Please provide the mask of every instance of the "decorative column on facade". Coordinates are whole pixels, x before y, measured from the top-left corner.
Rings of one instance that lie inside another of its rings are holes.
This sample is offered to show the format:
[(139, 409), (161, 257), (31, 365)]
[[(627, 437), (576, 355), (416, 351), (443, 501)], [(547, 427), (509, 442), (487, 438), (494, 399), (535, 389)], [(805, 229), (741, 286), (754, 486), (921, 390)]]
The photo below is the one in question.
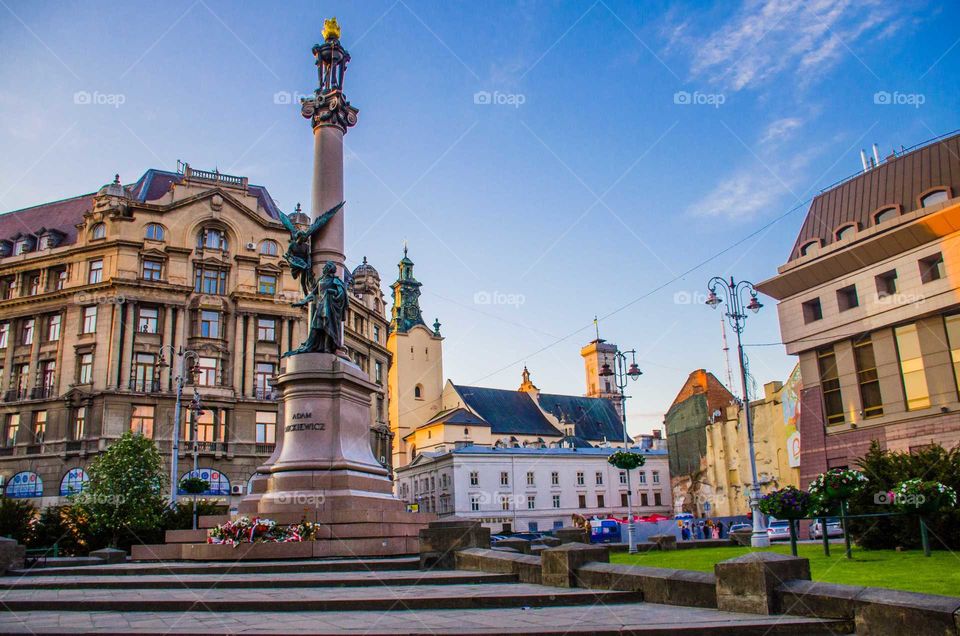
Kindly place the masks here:
[(134, 356), (133, 349), (135, 333), (137, 328), (136, 317), (136, 301), (127, 301), (123, 306), (125, 309), (122, 356), (119, 388), (123, 389), (125, 385), (130, 387), (132, 362)]
[[(121, 345), (120, 341), (121, 337), (121, 331), (123, 306), (117, 303), (110, 304), (112, 314), (110, 336), (109, 341), (106, 346), (102, 348), (98, 346), (98, 350), (104, 350), (109, 352), (106, 384), (107, 388), (120, 388), (118, 382), (118, 378), (120, 363)], [(101, 318), (101, 310), (103, 305), (97, 307), (97, 323)]]
[[(244, 367), (242, 389), (249, 396), (254, 395), (253, 388), (255, 350), (256, 348), (256, 320), (254, 315), (250, 315), (247, 321), (246, 337), (245, 342), (245, 365)], [(250, 378), (249, 384), (245, 381)]]
[[(173, 330), (174, 314), (175, 308), (171, 305), (164, 305), (162, 309), (163, 317), (163, 328), (161, 346), (173, 345)], [(170, 365), (161, 367), (160, 378), (160, 385), (161, 391), (170, 391), (173, 389), (171, 381), (172, 371), (175, 366), (171, 363)], [(178, 351), (174, 348), (174, 352)]]
[(234, 313), (234, 336), (233, 345), (231, 349), (232, 374), (231, 383), (236, 396), (242, 396), (243, 386), (242, 380), (244, 336), (243, 324), (245, 316), (238, 311)]
[(13, 364), (16, 336), (19, 326), (19, 320), (12, 320), (8, 323), (7, 342), (7, 346), (4, 357), (4, 373), (7, 381), (3, 386), (4, 390), (14, 388), (13, 383), (14, 374), (13, 371)]
[[(340, 29), (335, 20), (326, 22), (323, 33), (324, 43), (315, 45), (312, 50), (318, 71), (319, 84), (313, 98), (302, 98), (302, 115), (311, 121), (314, 135), (314, 156), (311, 207), (311, 216), (315, 219), (344, 201), (343, 166), (343, 137), (348, 129), (357, 123), (358, 110), (351, 105), (343, 93), (343, 78), (351, 56), (340, 43)], [(315, 271), (321, 271), (326, 261), (332, 261), (338, 265), (338, 272), (344, 272), (344, 212), (333, 216), (312, 240), (312, 261)]]
[(31, 345), (29, 364), (29, 368), (32, 375), (33, 381), (30, 389), (41, 386), (41, 379), (39, 365), (39, 351), (42, 338), (41, 327), (42, 319), (38, 316), (34, 316), (33, 341)]

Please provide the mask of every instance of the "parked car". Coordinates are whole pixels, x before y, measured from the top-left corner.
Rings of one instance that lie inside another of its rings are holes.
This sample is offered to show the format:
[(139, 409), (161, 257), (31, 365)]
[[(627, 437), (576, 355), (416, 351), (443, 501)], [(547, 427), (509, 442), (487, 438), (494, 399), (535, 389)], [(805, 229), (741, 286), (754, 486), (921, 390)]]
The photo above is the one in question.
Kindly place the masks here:
[(493, 544), (499, 541), (507, 538), (507, 536), (505, 535), (497, 534), (493, 534), (490, 536), (491, 544)]
[(530, 531), (526, 532), (520, 532), (510, 535), (511, 538), (515, 538), (524, 539), (530, 541), (531, 543), (535, 542), (539, 542), (543, 537), (543, 533), (537, 532), (533, 532)]
[(767, 532), (769, 540), (790, 539), (790, 522), (785, 520), (771, 520), (767, 528)]
[(752, 530), (752, 525), (745, 523), (737, 523), (730, 525), (727, 531), (731, 533), (744, 530)]
[[(826, 522), (828, 539), (830, 537), (843, 537), (844, 535), (843, 529), (840, 520), (836, 518), (827, 518)], [(812, 539), (821, 539), (823, 536), (819, 519), (812, 521), (809, 527), (809, 534)]]

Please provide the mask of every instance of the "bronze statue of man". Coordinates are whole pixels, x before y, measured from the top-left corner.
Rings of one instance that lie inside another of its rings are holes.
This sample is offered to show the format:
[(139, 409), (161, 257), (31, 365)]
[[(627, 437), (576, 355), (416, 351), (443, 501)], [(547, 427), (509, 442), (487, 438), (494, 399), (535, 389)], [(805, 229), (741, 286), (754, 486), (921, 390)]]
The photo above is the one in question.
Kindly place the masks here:
[(330, 353), (337, 354), (342, 347), (342, 328), (348, 300), (346, 284), (337, 276), (337, 268), (335, 262), (327, 261), (323, 269), (322, 275), (308, 295), (301, 301), (293, 303), (294, 307), (310, 306), (310, 325), (307, 339), (300, 347), (284, 354), (286, 356), (311, 352)]

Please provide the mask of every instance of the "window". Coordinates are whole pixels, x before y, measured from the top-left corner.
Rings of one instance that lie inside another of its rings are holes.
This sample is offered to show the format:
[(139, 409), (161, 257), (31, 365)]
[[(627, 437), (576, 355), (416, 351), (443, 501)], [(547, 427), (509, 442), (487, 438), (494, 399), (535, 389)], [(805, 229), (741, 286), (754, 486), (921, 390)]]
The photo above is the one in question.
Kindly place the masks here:
[(578, 486), (583, 486), (585, 483), (584, 473), (582, 472), (577, 472), (576, 475), (576, 481)]
[(228, 242), (225, 233), (221, 230), (217, 228), (203, 228), (198, 235), (197, 245), (198, 249), (205, 249), (220, 250), (224, 251), (228, 250)]
[(60, 314), (56, 314), (48, 317), (47, 330), (47, 341), (57, 341), (60, 339), (61, 327), (61, 320), (62, 318)]
[(597, 494), (597, 508), (601, 508), (605, 507), (605, 496), (602, 494)]
[(652, 483), (655, 484), (659, 484), (660, 482), (660, 478), (659, 471), (654, 470), (653, 472), (652, 470)]
[(151, 223), (146, 226), (145, 234), (145, 238), (157, 241), (165, 241), (165, 229), (160, 225), (155, 223)]
[(839, 311), (843, 312), (853, 308), (857, 308), (859, 304), (856, 286), (854, 285), (849, 285), (836, 291)]
[(103, 263), (102, 259), (97, 259), (88, 262), (88, 284), (94, 284), (102, 282), (103, 276)]
[(960, 392), (960, 313), (944, 317), (948, 344), (951, 354), (951, 359), (954, 371), (955, 382)]
[(200, 333), (201, 337), (210, 338), (220, 338), (220, 328), (221, 314), (215, 311), (201, 310), (200, 314)]
[(509, 473), (507, 472), (501, 472), (500, 475), (500, 484), (505, 486), (509, 484)]
[(258, 293), (262, 295), (275, 295), (277, 286), (277, 277), (272, 274), (260, 274), (258, 277)]
[(275, 241), (269, 240), (265, 240), (260, 243), (260, 254), (270, 256), (276, 256), (278, 253), (278, 245)]
[(196, 380), (196, 384), (200, 386), (216, 386), (217, 382), (217, 375), (218, 359), (210, 357), (199, 357), (196, 366), (197, 371)]
[[(202, 495), (210, 495), (214, 496), (221, 495), (230, 495), (231, 491), (231, 485), (227, 476), (218, 470), (206, 467), (202, 467), (197, 470), (192, 470), (184, 474), (180, 478), (181, 482), (188, 478), (195, 477), (207, 482), (209, 486), (207, 490)], [(180, 495), (188, 494), (181, 487), (178, 491)]]
[(879, 224), (895, 218), (899, 215), (899, 209), (896, 207), (888, 207), (881, 210), (874, 215), (874, 224)]
[(133, 405), (132, 410), (130, 428), (131, 432), (149, 438), (153, 438), (154, 422), (154, 411), (155, 407), (151, 405)]
[(805, 323), (808, 323), (820, 320), (823, 318), (821, 303), (819, 298), (815, 298), (813, 299), (802, 303), (802, 309)]
[(93, 227), (91, 231), (91, 238), (95, 240), (102, 239), (104, 238), (106, 233), (105, 224), (101, 223), (96, 223)]
[(93, 358), (93, 353), (85, 353), (80, 355), (78, 370), (78, 384), (88, 384), (92, 382)]
[(470, 478), (470, 485), (473, 486), (477, 486), (479, 485), (479, 481), (478, 472), (476, 471), (472, 471), (469, 476)]
[(24, 291), (26, 296), (36, 296), (40, 291), (40, 274), (32, 272), (24, 275)]
[(848, 224), (838, 229), (835, 233), (835, 240), (840, 241), (852, 237), (855, 233), (858, 227), (854, 224)]
[(538, 522), (536, 522), (530, 521), (532, 522), (528, 522), (528, 531), (531, 532), (538, 532)]
[(82, 440), (85, 436), (86, 407), (81, 406), (76, 408), (74, 412), (72, 433), (73, 435), (72, 440)]
[(85, 307), (83, 310), (82, 333), (87, 334), (96, 333), (97, 317), (97, 305)]
[[(375, 361), (374, 366), (374, 380), (376, 384), (381, 385), (383, 384), (383, 366), (381, 361)], [(469, 435), (468, 429), (465, 434)]]
[(138, 312), (138, 320), (137, 331), (143, 333), (156, 334), (158, 330), (158, 323), (159, 311), (157, 308), (139, 307)]
[(277, 413), (273, 411), (257, 411), (255, 419), (256, 425), (256, 443), (261, 444), (275, 444)]
[(900, 364), (901, 376), (908, 410), (922, 409), (930, 406), (929, 396), (920, 341), (916, 324), (910, 324), (895, 328), (894, 332)]
[(259, 398), (264, 399), (270, 394), (272, 390), (270, 382), (276, 372), (276, 367), (274, 363), (264, 362), (257, 362), (255, 369), (255, 389)]
[(16, 443), (20, 422), (20, 413), (12, 413), (7, 415), (4, 430), (4, 447), (10, 447)]
[(21, 332), (21, 344), (25, 345), (29, 345), (33, 343), (35, 319), (30, 319), (24, 321)]
[(587, 508), (586, 507), (586, 495), (584, 494), (579, 494), (578, 497), (578, 508), (583, 509)]
[(0, 279), (0, 296), (3, 299), (9, 299), (13, 297), (16, 283), (14, 277), (7, 277)]
[(655, 492), (654, 495), (654, 505), (657, 506), (661, 506), (662, 504), (662, 497), (660, 492)]
[(626, 471), (619, 471), (619, 480), (620, 484), (626, 484), (627, 482), (627, 475)]
[(510, 500), (508, 496), (501, 496), (500, 500), (501, 504), (501, 509), (506, 511), (511, 509), (510, 508)]
[(0, 348), (7, 348), (8, 342), (10, 323), (9, 322), (0, 323)]
[(227, 270), (219, 268), (207, 266), (197, 266), (195, 269), (195, 292), (214, 295), (226, 295)]
[(17, 393), (21, 396), (25, 396), (29, 375), (29, 363), (26, 363), (15, 366), (16, 375), (15, 376)]
[(25, 471), (16, 474), (11, 477), (6, 489), (5, 494), (11, 498), (23, 498), (42, 497), (43, 493), (43, 484), (42, 480), (36, 473), (29, 471)]
[(531, 495), (527, 497), (527, 509), (531, 509), (529, 510), (535, 509), (536, 505), (535, 504), (535, 495)]
[(156, 380), (156, 355), (149, 353), (136, 353), (134, 360), (134, 384), (130, 389), (142, 392), (151, 392), (160, 389)]
[(51, 268), (48, 273), (48, 285), (52, 291), (57, 291), (62, 290), (65, 288), (68, 278), (68, 270), (64, 267), (59, 267), (57, 268)]
[(595, 481), (596, 485), (603, 485), (603, 473), (599, 471), (595, 473)]
[(534, 486), (535, 484), (535, 473), (533, 472), (527, 472), (526, 477), (526, 482), (528, 486)]
[(552, 472), (551, 475), (551, 485), (556, 486), (560, 485), (559, 484), (559, 473), (557, 472)]
[(60, 491), (60, 496), (68, 496), (82, 492), (86, 484), (89, 480), (88, 476), (82, 468), (75, 468), (68, 471), (61, 480)]
[(808, 254), (814, 247), (818, 247), (820, 243), (819, 239), (815, 240), (812, 240), (805, 243), (801, 246), (799, 250), (800, 256), (804, 256)]
[(50, 390), (54, 387), (56, 372), (56, 360), (47, 360), (40, 363), (40, 383), (42, 388), (46, 390)]
[(31, 247), (29, 239), (24, 238), (22, 239), (18, 239), (14, 244), (13, 251), (14, 255), (18, 255), (26, 253), (30, 251)]
[(836, 358), (833, 348), (831, 347), (817, 351), (821, 390), (823, 398), (826, 420), (828, 424), (842, 423), (844, 419), (844, 412), (838, 372)]
[(380, 343), (380, 328), (378, 325), (374, 325), (373, 330), (373, 341), (377, 343)]
[(150, 259), (144, 259), (143, 264), (143, 269), (142, 278), (145, 280), (154, 281), (158, 281), (162, 280), (162, 269), (163, 265), (161, 261)]
[(216, 409), (205, 409), (201, 414), (197, 415), (191, 414), (191, 418), (194, 431), (196, 434), (196, 441), (201, 442), (213, 442), (220, 438), (217, 434), (217, 413), (225, 414), (225, 411), (219, 411)]
[(553, 507), (554, 509), (560, 508), (560, 495), (556, 494), (555, 493), (552, 497), (552, 501)]
[(854, 343), (854, 357), (857, 371), (857, 375), (864, 418), (873, 417), (883, 415), (882, 398), (871, 337), (867, 336)]
[(34, 443), (39, 444), (43, 443), (45, 435), (47, 420), (47, 410), (39, 411), (34, 413), (33, 426), (33, 431)]
[(897, 290), (897, 274), (896, 270), (891, 270), (875, 276), (875, 280), (878, 297), (881, 299), (896, 294)]
[(478, 496), (470, 496), (470, 505), (471, 511), (480, 511), (480, 502)]
[(272, 318), (258, 318), (257, 327), (257, 337), (258, 341), (267, 342), (276, 342), (276, 320)]
[(422, 385), (418, 384), (417, 386), (416, 384), (414, 391), (414, 395), (415, 399), (422, 399)]
[(923, 283), (928, 283), (945, 277), (944, 261), (940, 252), (919, 260), (918, 264), (920, 269), (921, 279)]
[(641, 506), (645, 507), (649, 505), (649, 502), (648, 493), (640, 493), (641, 505)]
[(928, 207), (948, 200), (949, 196), (948, 192), (945, 190), (938, 190), (922, 196), (920, 203), (921, 207)]
[(628, 493), (624, 492), (620, 492), (620, 506), (623, 507), (628, 507)]

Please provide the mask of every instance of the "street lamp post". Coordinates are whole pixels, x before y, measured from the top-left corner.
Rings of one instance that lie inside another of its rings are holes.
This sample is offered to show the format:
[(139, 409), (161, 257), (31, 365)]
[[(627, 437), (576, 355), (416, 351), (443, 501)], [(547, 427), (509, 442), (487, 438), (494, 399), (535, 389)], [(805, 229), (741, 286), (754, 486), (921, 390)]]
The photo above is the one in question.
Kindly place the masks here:
[[(602, 365), (598, 375), (602, 377), (614, 376), (614, 381), (620, 392), (621, 414), (624, 448), (625, 450), (629, 448), (629, 438), (627, 433), (626, 402), (627, 397), (625, 391), (628, 379), (636, 381), (643, 374), (636, 363), (636, 351), (632, 349), (628, 351), (615, 351), (613, 368), (606, 362)], [(637, 553), (634, 517), (632, 482), (629, 468), (626, 472), (628, 493), (627, 501), (628, 505), (628, 537), (629, 553)], [(631, 356), (631, 363), (627, 365), (627, 354)]]
[[(164, 354), (168, 349), (171, 360), (175, 355), (179, 362), (178, 373), (176, 377), (176, 400), (172, 438), (171, 461), (171, 507), (176, 505), (178, 493), (178, 458), (183, 386), (186, 374), (186, 361), (192, 357), (195, 362), (199, 356), (195, 351), (185, 350), (181, 346), (178, 351), (171, 345), (165, 345), (160, 348), (160, 359), (159, 366), (162, 368), (171, 365), (165, 361)], [(196, 451), (194, 457), (194, 470), (196, 470)]]
[(737, 344), (742, 390), (742, 400), (745, 416), (748, 439), (748, 445), (751, 473), (750, 507), (752, 511), (752, 525), (751, 546), (756, 547), (768, 547), (770, 543), (762, 515), (759, 510), (760, 488), (758, 480), (754, 439), (753, 420), (749, 401), (746, 370), (741, 336), (747, 316), (745, 309), (756, 313), (764, 306), (758, 301), (756, 289), (753, 284), (747, 281), (736, 282), (732, 277), (728, 280), (715, 275), (708, 283), (709, 294), (705, 303), (714, 309), (726, 300), (727, 306), (726, 316), (737, 337)]

